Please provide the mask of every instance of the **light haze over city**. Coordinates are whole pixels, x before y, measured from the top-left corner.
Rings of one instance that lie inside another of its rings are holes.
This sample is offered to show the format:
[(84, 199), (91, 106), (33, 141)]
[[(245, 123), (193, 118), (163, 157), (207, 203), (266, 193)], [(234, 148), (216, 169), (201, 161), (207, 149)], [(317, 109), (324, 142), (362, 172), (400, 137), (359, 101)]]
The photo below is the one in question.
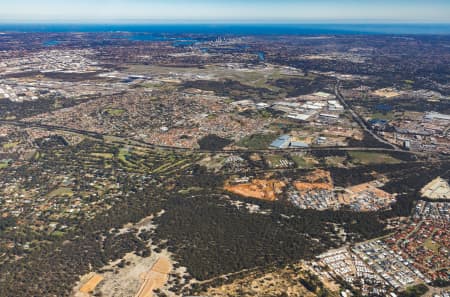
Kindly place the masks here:
[(338, 1), (322, 0), (311, 1), (303, 0), (281, 0), (277, 1), (257, 0), (242, 1), (232, 0), (225, 1), (213, 0), (148, 0), (104, 0), (92, 1), (88, 0), (68, 1), (46, 0), (39, 1), (29, 0), (18, 0), (12, 1), (0, 0), (0, 23), (65, 22), (101, 23), (108, 22), (143, 23), (166, 23), (189, 22), (205, 23), (224, 22), (284, 23), (323, 22), (390, 23), (450, 23), (450, 0), (400, 0), (396, 1), (378, 0), (367, 1), (345, 0)]

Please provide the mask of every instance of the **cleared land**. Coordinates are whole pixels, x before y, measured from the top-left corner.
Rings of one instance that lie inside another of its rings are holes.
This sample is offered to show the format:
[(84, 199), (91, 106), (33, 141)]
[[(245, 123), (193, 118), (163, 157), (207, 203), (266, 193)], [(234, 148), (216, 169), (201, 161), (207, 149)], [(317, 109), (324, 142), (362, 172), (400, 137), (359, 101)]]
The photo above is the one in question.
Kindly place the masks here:
[(423, 189), (422, 187), (421, 194), (425, 197), (431, 199), (450, 199), (450, 187), (447, 181), (439, 177), (428, 183)]
[(92, 153), (91, 155), (94, 157), (102, 158), (107, 159), (111, 159), (115, 156), (111, 153)]
[(277, 194), (282, 193), (283, 189), (286, 185), (283, 181), (275, 180), (267, 180), (255, 179), (250, 183), (241, 184), (235, 185), (226, 185), (225, 188), (226, 190), (239, 195), (263, 200), (274, 201), (277, 199)]
[(338, 293), (325, 289), (318, 289), (314, 292), (312, 292), (305, 287), (302, 283), (310, 283), (308, 273), (298, 264), (294, 264), (293, 267), (287, 267), (270, 272), (259, 274), (251, 274), (236, 280), (231, 283), (207, 290), (203, 295), (205, 296), (218, 297), (226, 297), (237, 296), (254, 297), (279, 296), (302, 297), (306, 297), (321, 296), (321, 295), (333, 297), (338, 296)]
[(19, 142), (8, 142), (10, 143), (5, 143), (2, 145), (3, 149), (8, 150), (14, 148), (18, 145), (19, 145)]
[(0, 169), (4, 169), (8, 167), (9, 167), (9, 162), (5, 161), (0, 161)]
[(380, 163), (389, 164), (394, 164), (401, 163), (401, 161), (389, 155), (381, 153), (369, 152), (355, 151), (349, 152), (350, 157), (351, 156), (353, 163), (364, 165), (377, 164), (382, 164)]
[(297, 166), (299, 168), (312, 168), (316, 165), (318, 164), (317, 160), (311, 157), (302, 156), (298, 155), (291, 155), (291, 158)]
[(380, 89), (373, 92), (372, 94), (380, 97), (391, 98), (392, 98), (396, 97), (400, 95), (400, 93), (392, 89), (386, 88), (384, 89)]
[(103, 279), (103, 278), (101, 275), (95, 274), (80, 288), (80, 292), (85, 293), (90, 293), (94, 291), (94, 290), (97, 286)]
[(306, 177), (306, 181), (298, 181), (294, 182), (294, 185), (297, 190), (301, 192), (305, 192), (313, 190), (333, 190), (333, 184), (331, 174), (329, 171), (319, 170), (315, 170), (310, 175)]
[(172, 266), (168, 258), (160, 257), (150, 270), (143, 276), (144, 282), (135, 297), (149, 297), (153, 296), (153, 291), (164, 286), (168, 279), (168, 273), (172, 270)]
[(267, 149), (272, 142), (277, 138), (277, 134), (253, 134), (242, 139), (237, 145), (242, 146), (252, 150), (262, 150)]
[(48, 194), (49, 197), (66, 196), (73, 196), (73, 192), (72, 189), (64, 187), (60, 187), (56, 189), (55, 189)]
[(434, 253), (438, 253), (439, 252), (439, 248), (441, 247), (439, 243), (437, 243), (430, 238), (424, 242), (424, 247), (434, 252)]
[(383, 208), (388, 206), (395, 201), (395, 196), (380, 189), (376, 187), (376, 186), (369, 182), (370, 183), (365, 183), (346, 188), (345, 193), (339, 196), (339, 203), (342, 204), (350, 205), (358, 203), (361, 206), (360, 211), (366, 211)]

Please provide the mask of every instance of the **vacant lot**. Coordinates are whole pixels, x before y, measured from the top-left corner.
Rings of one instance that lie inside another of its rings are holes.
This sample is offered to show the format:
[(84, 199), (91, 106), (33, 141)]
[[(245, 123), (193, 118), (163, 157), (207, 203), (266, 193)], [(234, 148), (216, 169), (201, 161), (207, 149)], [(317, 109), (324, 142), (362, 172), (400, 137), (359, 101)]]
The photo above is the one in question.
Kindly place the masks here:
[(249, 183), (234, 185), (226, 185), (225, 188), (226, 190), (231, 192), (242, 196), (265, 200), (271, 201), (275, 201), (277, 198), (277, 194), (282, 193), (283, 189), (286, 185), (284, 182), (277, 180), (264, 180), (256, 179)]
[(89, 293), (94, 291), (94, 290), (97, 286), (103, 279), (103, 278), (101, 275), (95, 274), (80, 288), (80, 292), (85, 293)]
[(153, 296), (153, 292), (155, 289), (162, 288), (168, 279), (168, 274), (172, 269), (171, 263), (170, 263), (169, 259), (165, 257), (160, 257), (157, 261), (149, 271), (143, 276), (144, 282), (135, 297), (149, 297)]
[(434, 252), (434, 253), (438, 253), (439, 251), (440, 245), (436, 242), (429, 238), (424, 243), (424, 247)]
[[(301, 283), (302, 274), (288, 268), (284, 268), (263, 274), (257, 275), (259, 274), (252, 275), (252, 274), (241, 279), (238, 279), (229, 284), (226, 284), (216, 288), (211, 288), (204, 293), (205, 296), (218, 297), (230, 297), (234, 296), (257, 297), (273, 296), (312, 297), (317, 296), (317, 295), (307, 290)], [(333, 297), (338, 295), (329, 295)]]
[(10, 162), (6, 161), (2, 160), (4, 161), (0, 161), (0, 169), (3, 169), (9, 167), (9, 163)]
[(95, 157), (107, 159), (111, 159), (115, 156), (111, 153), (92, 153), (91, 155)]
[(331, 176), (331, 172), (318, 169), (315, 170), (303, 180), (294, 182), (294, 185), (297, 190), (301, 192), (306, 192), (314, 190), (333, 190), (333, 182)]
[(245, 147), (251, 150), (262, 150), (267, 149), (272, 142), (277, 138), (277, 134), (255, 134), (248, 136), (239, 141), (238, 145), (241, 146)]
[(291, 158), (297, 166), (299, 168), (312, 168), (316, 165), (318, 164), (317, 160), (311, 157), (295, 155), (291, 155)]
[(8, 150), (16, 147), (19, 143), (20, 142), (10, 142), (8, 143), (4, 143), (2, 146), (4, 150)]
[(400, 93), (392, 89), (387, 88), (385, 89), (380, 89), (373, 92), (373, 96), (374, 95), (381, 97), (390, 98), (396, 97), (400, 95)]
[(72, 196), (73, 194), (73, 193), (72, 189), (65, 187), (60, 187), (55, 189), (48, 194), (49, 197), (68, 196)]
[(124, 109), (116, 108), (109, 108), (104, 111), (105, 113), (111, 116), (121, 116), (125, 111)]
[(377, 164), (383, 163), (386, 164), (394, 164), (401, 163), (401, 161), (389, 155), (381, 153), (369, 152), (361, 152), (363, 151), (358, 152), (354, 151), (356, 152), (349, 152), (349, 154), (351, 158), (353, 163), (358, 164), (364, 165)]

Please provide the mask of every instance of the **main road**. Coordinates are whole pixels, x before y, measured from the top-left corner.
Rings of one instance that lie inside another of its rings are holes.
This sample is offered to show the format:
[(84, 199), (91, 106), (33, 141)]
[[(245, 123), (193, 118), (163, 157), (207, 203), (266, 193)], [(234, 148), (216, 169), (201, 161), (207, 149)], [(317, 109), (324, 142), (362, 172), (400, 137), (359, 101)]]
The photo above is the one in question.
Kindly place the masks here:
[(236, 153), (253, 152), (257, 153), (278, 152), (298, 152), (321, 151), (331, 150), (352, 151), (371, 151), (386, 152), (399, 151), (412, 154), (420, 154), (420, 153), (403, 150), (396, 146), (386, 141), (371, 130), (357, 113), (348, 105), (340, 91), (340, 82), (338, 79), (334, 90), (337, 98), (344, 107), (344, 108), (350, 112), (353, 118), (361, 127), (365, 131), (378, 141), (391, 148), (350, 147), (328, 147), (277, 149), (253, 150), (246, 150), (242, 149), (234, 150), (210, 150), (169, 146), (160, 145), (139, 140), (118, 137), (104, 134), (92, 131), (60, 126), (32, 122), (28, 122), (13, 120), (0, 120), (0, 124), (12, 125), (25, 128), (38, 128), (50, 131), (62, 131), (87, 136), (96, 139), (104, 141), (107, 137), (116, 139), (116, 143), (147, 147), (148, 148), (161, 149), (177, 151), (190, 151), (208, 153)]
[(341, 93), (340, 90), (340, 81), (338, 80), (335, 86), (335, 94), (337, 98), (344, 107), (344, 108), (350, 112), (354, 120), (355, 121), (359, 124), (364, 131), (368, 133), (374, 138), (381, 143), (382, 143), (392, 148), (393, 150), (398, 151), (403, 151), (403, 150), (396, 146), (390, 143), (375, 133), (370, 129), (362, 118), (346, 103), (345, 99)]
[(108, 142), (122, 145), (139, 146), (151, 149), (159, 149), (177, 151), (189, 151), (203, 153), (224, 153), (229, 154), (238, 153), (274, 153), (297, 152), (328, 151), (328, 150), (347, 151), (363, 151), (386, 152), (400, 151), (411, 154), (421, 155), (421, 153), (407, 151), (403, 151), (393, 146), (391, 149), (387, 148), (354, 147), (338, 147), (334, 146), (330, 147), (316, 147), (300, 148), (278, 149), (249, 150), (245, 149), (223, 150), (210, 150), (159, 145), (158, 144), (150, 143), (144, 141), (114, 136), (92, 131), (77, 129), (68, 127), (45, 124), (33, 122), (26, 122), (14, 120), (0, 120), (0, 125), (11, 125), (24, 128), (37, 128), (49, 131), (61, 131), (90, 137), (104, 142), (107, 139), (115, 139)]

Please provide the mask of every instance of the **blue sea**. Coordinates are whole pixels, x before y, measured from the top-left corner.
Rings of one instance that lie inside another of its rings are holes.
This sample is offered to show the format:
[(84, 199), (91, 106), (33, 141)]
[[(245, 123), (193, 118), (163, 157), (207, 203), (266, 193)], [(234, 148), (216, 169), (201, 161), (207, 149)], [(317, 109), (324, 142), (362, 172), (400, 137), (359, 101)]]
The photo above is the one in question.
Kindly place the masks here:
[(142, 33), (167, 34), (198, 34), (239, 35), (315, 35), (338, 34), (370, 34), (407, 35), (414, 34), (427, 35), (431, 34), (450, 35), (450, 23), (448, 24), (94, 24), (0, 24), (0, 32), (37, 32), (42, 33), (46, 32), (50, 33), (69, 32), (119, 32)]

